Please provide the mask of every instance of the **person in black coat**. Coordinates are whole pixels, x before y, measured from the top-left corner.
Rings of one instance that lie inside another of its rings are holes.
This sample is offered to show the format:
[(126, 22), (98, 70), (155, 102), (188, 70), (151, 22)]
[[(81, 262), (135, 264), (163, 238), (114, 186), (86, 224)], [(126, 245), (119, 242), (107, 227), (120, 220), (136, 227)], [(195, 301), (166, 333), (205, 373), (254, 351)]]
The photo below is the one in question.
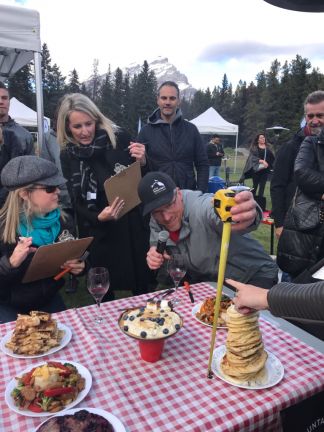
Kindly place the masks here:
[(242, 283), (229, 279), (225, 281), (238, 290), (233, 300), (236, 308), (240, 313), (245, 314), (252, 312), (250, 311), (269, 309), (273, 315), (285, 318), (300, 318), (309, 321), (324, 322), (324, 281), (306, 284), (302, 284), (286, 283), (282, 282), (275, 285), (269, 290)]
[(126, 167), (136, 160), (140, 161), (141, 165), (146, 165), (145, 145), (130, 142), (130, 136), (125, 132), (114, 126), (110, 120), (106, 118), (89, 98), (79, 93), (66, 95), (62, 100), (58, 114), (57, 127), (57, 139), (62, 147), (61, 156), (62, 171), (67, 180), (68, 188), (76, 215), (80, 236), (95, 236), (90, 248), (89, 260), (92, 267), (100, 266), (108, 268), (110, 275), (110, 289), (104, 300), (114, 299), (114, 290), (132, 290), (134, 294), (139, 294), (147, 291), (150, 275), (146, 262), (146, 253), (149, 242), (149, 231), (148, 220), (142, 218), (140, 206), (136, 207), (123, 216), (119, 217), (124, 205), (123, 200), (117, 198), (112, 202), (108, 202), (104, 188), (104, 181), (114, 175), (121, 169)]
[(179, 188), (184, 189), (199, 190), (206, 193), (208, 189), (208, 179), (209, 169), (206, 146), (203, 142), (196, 126), (183, 118), (182, 113), (179, 107), (180, 103), (180, 93), (178, 85), (172, 81), (166, 81), (159, 86), (157, 100), (158, 107), (149, 117), (148, 122), (141, 130), (138, 137), (138, 141), (144, 144), (146, 148), (147, 165), (150, 171), (160, 171), (168, 174), (174, 181)]
[(274, 220), (276, 229), (276, 237), (279, 238), (283, 228), (285, 216), (296, 190), (296, 183), (294, 173), (294, 166), (301, 144), (307, 136), (317, 136), (324, 125), (324, 91), (319, 90), (309, 94), (304, 102), (305, 120), (307, 124), (297, 132), (292, 139), (280, 147), (276, 155), (270, 189), (272, 205), (272, 216)]
[[(3, 207), (0, 211), (0, 321), (4, 322), (15, 320), (18, 313), (27, 313), (32, 310), (40, 310), (48, 312), (57, 312), (66, 308), (58, 292), (64, 284), (64, 278), (57, 281), (52, 278), (47, 278), (25, 283), (22, 282), (23, 278), (35, 252), (38, 247), (62, 240), (63, 231), (73, 226), (61, 211), (58, 206), (59, 195), (60, 191), (59, 186), (66, 181), (53, 163), (36, 156), (19, 156), (8, 162), (3, 169), (1, 175), (2, 184), (10, 191)], [(83, 271), (85, 264), (75, 259), (64, 263), (64, 267), (69, 267), (72, 274), (77, 275)], [(67, 233), (63, 232), (65, 239)]]

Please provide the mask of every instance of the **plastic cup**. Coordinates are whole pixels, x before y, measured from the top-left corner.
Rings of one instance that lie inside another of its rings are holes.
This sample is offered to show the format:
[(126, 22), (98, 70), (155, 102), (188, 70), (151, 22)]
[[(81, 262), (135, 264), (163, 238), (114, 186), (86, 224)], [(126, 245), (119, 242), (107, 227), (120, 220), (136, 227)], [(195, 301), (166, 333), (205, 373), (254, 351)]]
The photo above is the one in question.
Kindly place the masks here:
[(140, 354), (141, 358), (145, 361), (153, 363), (156, 362), (161, 359), (164, 345), (165, 339), (160, 339), (158, 340), (138, 340), (139, 344)]

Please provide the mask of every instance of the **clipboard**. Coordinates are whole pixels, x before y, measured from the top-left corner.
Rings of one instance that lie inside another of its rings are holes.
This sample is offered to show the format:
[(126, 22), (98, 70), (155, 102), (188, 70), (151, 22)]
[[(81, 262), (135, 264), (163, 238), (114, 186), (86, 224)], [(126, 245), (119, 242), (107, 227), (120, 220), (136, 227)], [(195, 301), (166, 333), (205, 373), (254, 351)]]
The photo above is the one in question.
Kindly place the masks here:
[(27, 270), (22, 281), (24, 283), (30, 282), (54, 276), (62, 270), (61, 265), (68, 260), (80, 258), (93, 240), (93, 237), (87, 237), (85, 238), (72, 240), (41, 246), (37, 249)]
[(109, 203), (112, 203), (115, 198), (118, 197), (124, 200), (125, 204), (123, 208), (120, 213), (119, 218), (120, 218), (135, 207), (141, 202), (137, 191), (138, 185), (141, 179), (141, 175), (140, 162), (136, 161), (126, 168), (120, 172), (113, 176), (107, 179), (104, 183), (104, 187), (107, 198)]

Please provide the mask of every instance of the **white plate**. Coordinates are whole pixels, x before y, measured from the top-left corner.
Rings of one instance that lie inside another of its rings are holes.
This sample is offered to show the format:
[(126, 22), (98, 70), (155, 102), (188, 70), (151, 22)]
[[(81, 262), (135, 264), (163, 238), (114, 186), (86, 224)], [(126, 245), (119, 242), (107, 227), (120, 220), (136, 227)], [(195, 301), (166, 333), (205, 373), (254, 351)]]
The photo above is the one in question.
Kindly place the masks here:
[[(88, 369), (82, 365), (78, 363), (69, 360), (63, 359), (55, 359), (55, 362), (65, 363), (69, 363), (76, 367), (79, 373), (85, 380), (85, 388), (79, 393), (77, 397), (72, 403), (67, 405), (65, 409), (59, 412), (64, 412), (80, 403), (86, 396), (90, 390), (92, 383), (92, 377)], [(5, 400), (10, 409), (19, 414), (31, 417), (48, 417), (52, 414), (48, 412), (39, 413), (35, 413), (31, 411), (19, 409), (15, 404), (13, 399), (11, 393), (16, 386), (18, 381), (14, 377), (8, 384), (5, 391)], [(41, 366), (48, 362), (42, 362), (31, 366), (15, 375), (21, 377), (25, 373), (29, 372), (32, 368), (36, 367)]]
[(282, 364), (278, 358), (273, 354), (267, 350), (268, 357), (265, 365), (267, 372), (267, 381), (263, 384), (241, 385), (234, 383), (223, 376), (220, 366), (221, 361), (226, 351), (225, 344), (215, 349), (213, 354), (212, 367), (213, 372), (221, 379), (226, 382), (234, 386), (247, 389), (263, 389), (271, 387), (279, 383), (282, 379), (284, 375), (284, 368)]
[[(193, 307), (192, 311), (192, 315), (197, 321), (203, 325), (210, 327), (212, 327), (212, 324), (206, 323), (200, 320), (196, 315), (199, 311), (201, 306), (202, 306), (203, 302), (201, 302)], [(221, 326), (217, 326), (217, 328), (223, 329), (227, 329), (227, 326), (223, 326), (225, 325)]]
[[(96, 414), (101, 416), (108, 420), (114, 428), (114, 432), (126, 432), (126, 430), (124, 426), (120, 420), (117, 417), (110, 413), (104, 410), (98, 408), (80, 407), (78, 408), (77, 408), (58, 413), (50, 417), (50, 418), (59, 417), (65, 415), (72, 415), (77, 412), (81, 410), (87, 410), (88, 412)], [(47, 419), (47, 420), (41, 423), (34, 432), (37, 432), (42, 425), (47, 423), (46, 422), (50, 419)]]
[(66, 346), (70, 342), (72, 335), (71, 329), (66, 325), (61, 323), (57, 323), (58, 329), (64, 331), (64, 334), (58, 346), (52, 348), (44, 353), (34, 355), (20, 354), (15, 354), (8, 348), (4, 345), (10, 340), (14, 330), (8, 333), (1, 339), (0, 344), (0, 348), (2, 352), (9, 356), (16, 358), (37, 358), (52, 354), (60, 350)]

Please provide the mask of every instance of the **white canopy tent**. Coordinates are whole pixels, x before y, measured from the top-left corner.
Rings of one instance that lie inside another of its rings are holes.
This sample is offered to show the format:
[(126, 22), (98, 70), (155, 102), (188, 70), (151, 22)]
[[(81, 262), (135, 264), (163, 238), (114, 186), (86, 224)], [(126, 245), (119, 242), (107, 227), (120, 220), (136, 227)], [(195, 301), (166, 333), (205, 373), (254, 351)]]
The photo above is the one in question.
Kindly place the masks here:
[(21, 7), (0, 5), (0, 79), (3, 80), (13, 75), (21, 68), (32, 60), (34, 60), (35, 70), (36, 99), (37, 109), (37, 117), (39, 145), (43, 143), (44, 132), (43, 125), (43, 108), (42, 87), (41, 64), (40, 18), (37, 11), (28, 9)]
[(234, 172), (236, 172), (237, 151), (238, 139), (238, 133), (239, 129), (237, 125), (228, 122), (212, 107), (211, 107), (197, 117), (190, 121), (191, 123), (195, 124), (201, 134), (208, 134), (231, 135), (235, 135), (236, 137), (235, 151)]
[[(21, 102), (17, 99), (13, 97), (10, 101), (9, 115), (18, 123), (23, 126), (28, 127), (37, 127), (37, 112), (33, 110)], [(50, 123), (50, 119), (44, 116), (44, 127), (45, 133), (49, 129)]]

